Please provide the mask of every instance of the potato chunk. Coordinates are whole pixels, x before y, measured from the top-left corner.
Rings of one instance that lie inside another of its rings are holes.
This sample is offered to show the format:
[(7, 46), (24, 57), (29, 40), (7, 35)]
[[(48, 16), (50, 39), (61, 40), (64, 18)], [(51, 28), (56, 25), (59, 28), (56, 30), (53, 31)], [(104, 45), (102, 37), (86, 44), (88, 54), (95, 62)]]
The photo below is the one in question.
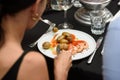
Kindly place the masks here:
[(64, 43), (59, 44), (60, 46), (60, 50), (68, 50), (69, 47), (68, 44)]
[(42, 46), (44, 49), (49, 49), (51, 45), (50, 42), (44, 42)]
[(56, 28), (55, 26), (52, 30), (53, 32), (57, 32), (58, 30), (57, 26)]

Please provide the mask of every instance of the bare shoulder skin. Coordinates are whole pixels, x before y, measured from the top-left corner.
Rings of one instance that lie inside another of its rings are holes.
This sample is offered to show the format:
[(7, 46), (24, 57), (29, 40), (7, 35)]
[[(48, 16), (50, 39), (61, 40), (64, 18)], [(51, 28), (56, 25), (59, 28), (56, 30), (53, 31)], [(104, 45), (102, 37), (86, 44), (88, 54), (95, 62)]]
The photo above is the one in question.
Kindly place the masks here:
[(30, 52), (25, 56), (23, 61), (19, 70), (19, 74), (18, 75), (17, 80), (49, 80), (48, 72), (47, 67), (47, 66), (44, 56), (43, 58), (43, 54), (42, 56), (39, 52), (32, 52), (34, 51)]

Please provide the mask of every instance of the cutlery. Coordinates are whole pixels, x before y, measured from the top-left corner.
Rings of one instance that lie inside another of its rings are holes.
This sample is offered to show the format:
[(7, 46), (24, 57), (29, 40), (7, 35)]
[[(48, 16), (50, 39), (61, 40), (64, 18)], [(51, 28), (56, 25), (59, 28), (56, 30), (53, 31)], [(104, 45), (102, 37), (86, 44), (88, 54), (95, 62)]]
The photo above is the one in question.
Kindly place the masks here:
[(90, 64), (92, 61), (97, 50), (101, 44), (101, 43), (103, 39), (103, 37), (101, 37), (97, 40), (96, 45), (96, 47), (92, 54), (89, 58), (87, 63)]
[(58, 54), (59, 54), (61, 50), (60, 49), (60, 45), (58, 44), (56, 48), (57, 55)]
[(45, 23), (49, 25), (50, 25), (50, 26), (46, 32), (48, 32), (52, 30), (54, 26), (55, 28), (56, 24), (47, 19), (43, 19), (41, 18), (38, 20), (40, 20)]
[[(57, 26), (56, 25), (56, 24), (51, 22), (50, 20), (46, 19), (39, 18), (41, 19), (38, 19), (45, 23), (49, 25), (50, 25), (50, 26), (46, 32), (46, 33), (52, 31), (53, 27)], [(35, 46), (38, 42), (38, 41), (40, 38), (37, 39), (37, 40), (29, 45), (30, 48), (31, 46), (31, 48)]]
[(38, 19), (45, 23), (49, 25), (51, 25), (55, 24), (56, 26), (56, 24), (47, 19), (44, 19), (40, 18)]
[(29, 45), (30, 48), (31, 46), (31, 48), (35, 46), (38, 42), (39, 38), (37, 40)]

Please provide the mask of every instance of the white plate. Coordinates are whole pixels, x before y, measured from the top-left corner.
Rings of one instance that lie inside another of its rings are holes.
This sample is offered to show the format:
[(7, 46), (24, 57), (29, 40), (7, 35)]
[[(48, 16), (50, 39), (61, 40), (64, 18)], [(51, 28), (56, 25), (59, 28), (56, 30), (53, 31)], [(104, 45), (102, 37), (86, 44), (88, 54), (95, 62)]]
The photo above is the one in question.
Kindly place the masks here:
[(45, 55), (49, 57), (54, 59), (56, 56), (56, 55), (51, 52), (53, 51), (49, 49), (47, 50), (46, 50), (42, 48), (42, 44), (46, 41), (49, 41), (50, 42), (54, 35), (57, 34), (61, 35), (62, 32), (68, 32), (74, 34), (78, 39), (83, 40), (84, 40), (88, 43), (89, 47), (87, 50), (82, 51), (82, 53), (78, 53), (73, 56), (72, 59), (72, 60), (76, 60), (84, 58), (92, 54), (92, 53), (95, 49), (96, 45), (96, 43), (93, 37), (86, 33), (81, 31), (69, 29), (62, 29), (57, 32), (58, 33), (49, 32), (45, 34), (43, 34), (39, 40), (37, 45), (39, 50)]

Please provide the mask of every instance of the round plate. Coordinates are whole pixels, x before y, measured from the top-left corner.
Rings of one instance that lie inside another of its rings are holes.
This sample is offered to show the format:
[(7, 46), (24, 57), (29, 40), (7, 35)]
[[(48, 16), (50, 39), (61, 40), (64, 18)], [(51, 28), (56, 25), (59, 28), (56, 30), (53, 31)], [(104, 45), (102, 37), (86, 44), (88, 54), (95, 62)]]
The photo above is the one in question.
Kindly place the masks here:
[(37, 46), (40, 51), (45, 55), (49, 57), (54, 59), (57, 55), (53, 54), (51, 49), (46, 50), (42, 48), (42, 44), (46, 41), (49, 41), (50, 42), (54, 35), (58, 34), (59, 35), (63, 34), (61, 33), (64, 32), (68, 32), (74, 34), (76, 37), (77, 38), (81, 40), (83, 40), (87, 42), (89, 46), (88, 49), (84, 50), (80, 53), (78, 53), (73, 56), (72, 55), (72, 60), (76, 60), (84, 58), (92, 54), (92, 53), (95, 49), (96, 45), (96, 43), (93, 37), (86, 33), (81, 31), (70, 29), (60, 29), (59, 31), (55, 33), (51, 32), (46, 33), (42, 35), (38, 41), (38, 42)]

